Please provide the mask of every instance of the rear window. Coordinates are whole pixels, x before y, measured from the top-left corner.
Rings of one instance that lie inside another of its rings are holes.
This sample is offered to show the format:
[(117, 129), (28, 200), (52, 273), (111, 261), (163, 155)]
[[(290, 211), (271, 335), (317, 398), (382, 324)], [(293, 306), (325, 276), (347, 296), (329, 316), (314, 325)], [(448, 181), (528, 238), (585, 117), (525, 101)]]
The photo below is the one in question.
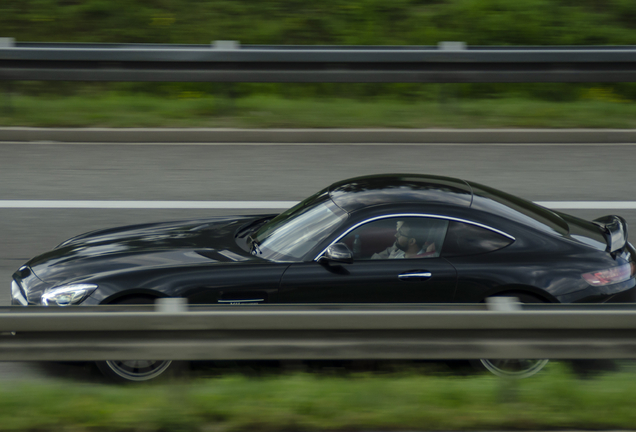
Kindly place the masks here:
[(460, 222), (452, 221), (449, 225), (445, 241), (443, 245), (442, 252), (442, 257), (451, 257), (480, 254), (495, 251), (503, 248), (511, 244), (513, 240), (490, 230), (473, 225)]
[(470, 183), (473, 188), (474, 194), (473, 201), (471, 208), (488, 212), (513, 220), (524, 225), (529, 226), (547, 233), (563, 236), (567, 235), (569, 231), (567, 223), (557, 214), (553, 211), (535, 204), (532, 202), (498, 190), (477, 184)]

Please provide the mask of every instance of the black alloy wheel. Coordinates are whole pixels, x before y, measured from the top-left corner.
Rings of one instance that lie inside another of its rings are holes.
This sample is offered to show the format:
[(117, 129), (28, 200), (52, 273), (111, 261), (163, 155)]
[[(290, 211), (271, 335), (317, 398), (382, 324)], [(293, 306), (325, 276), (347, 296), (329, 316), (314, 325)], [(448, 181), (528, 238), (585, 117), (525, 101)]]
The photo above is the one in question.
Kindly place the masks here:
[[(187, 368), (189, 362), (183, 361), (157, 360), (110, 360), (95, 362), (97, 367), (100, 371), (109, 381), (121, 383), (130, 382), (140, 382), (177, 376)], [(112, 303), (113, 304), (141, 305), (154, 303), (155, 299), (148, 297), (131, 297)]]
[[(471, 363), (477, 370), (486, 370), (497, 376), (505, 378), (513, 378), (517, 379), (526, 378), (533, 376), (542, 370), (549, 361), (549, 359), (481, 359), (477, 360), (472, 360)], [(504, 297), (517, 298), (520, 303), (545, 303), (545, 301), (530, 294), (522, 293), (508, 293), (510, 294), (499, 295), (495, 297)]]

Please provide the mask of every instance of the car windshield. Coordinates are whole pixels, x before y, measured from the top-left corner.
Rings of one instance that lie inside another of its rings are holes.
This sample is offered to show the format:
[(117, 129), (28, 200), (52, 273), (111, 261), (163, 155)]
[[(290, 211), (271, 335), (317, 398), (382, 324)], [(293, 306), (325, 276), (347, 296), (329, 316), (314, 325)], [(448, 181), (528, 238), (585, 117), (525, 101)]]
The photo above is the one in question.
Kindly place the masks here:
[(257, 256), (274, 261), (299, 261), (348, 217), (347, 213), (334, 204), (329, 197), (327, 190), (323, 190), (298, 204), (265, 224), (251, 237), (259, 245), (255, 248)]

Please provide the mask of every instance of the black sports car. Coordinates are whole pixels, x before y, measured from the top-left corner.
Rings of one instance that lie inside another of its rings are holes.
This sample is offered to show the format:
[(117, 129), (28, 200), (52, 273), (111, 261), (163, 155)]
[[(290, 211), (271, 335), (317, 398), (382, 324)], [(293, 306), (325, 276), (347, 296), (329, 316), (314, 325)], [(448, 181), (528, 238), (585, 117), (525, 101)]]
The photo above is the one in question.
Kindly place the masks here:
[[(513, 295), (526, 302), (589, 302), (634, 301), (635, 250), (627, 240), (627, 224), (620, 216), (606, 216), (591, 222), (538, 206), (533, 203), (473, 182), (444, 177), (406, 174), (359, 177), (335, 183), (280, 214), (226, 217), (129, 226), (92, 232), (69, 239), (51, 251), (30, 260), (12, 276), (12, 305), (91, 305), (121, 303), (149, 303), (160, 297), (184, 297), (194, 304), (299, 303), (343, 303), (480, 302), (491, 296)], [(98, 363), (104, 373), (130, 380), (145, 380), (161, 374), (171, 363), (160, 361), (136, 362), (116, 361)], [(512, 373), (525, 374), (541, 369), (542, 361), (516, 368)], [(483, 365), (500, 375), (508, 372), (495, 361), (483, 360)]]

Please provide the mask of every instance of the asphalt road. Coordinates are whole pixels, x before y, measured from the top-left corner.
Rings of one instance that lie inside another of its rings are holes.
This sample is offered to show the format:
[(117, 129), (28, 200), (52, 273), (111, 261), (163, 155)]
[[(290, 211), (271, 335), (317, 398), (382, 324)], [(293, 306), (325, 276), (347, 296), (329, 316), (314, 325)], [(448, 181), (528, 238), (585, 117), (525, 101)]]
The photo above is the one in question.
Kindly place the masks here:
[[(292, 145), (108, 144), (8, 143), (0, 143), (0, 200), (96, 200), (227, 201), (297, 201), (339, 179), (368, 174), (398, 172), (426, 173), (470, 179), (536, 201), (635, 201), (636, 173), (632, 167), (636, 157), (636, 145), (603, 144), (569, 145), (483, 145), (479, 144), (373, 145)], [(0, 208), (0, 305), (9, 305), (11, 273), (31, 257), (47, 250), (69, 237), (86, 231), (126, 224), (240, 213), (266, 213), (262, 210), (153, 210)], [(632, 226), (636, 226), (636, 210), (587, 209), (567, 211), (583, 218), (592, 218), (607, 214), (622, 214)], [(0, 379), (38, 373), (32, 367), (15, 365), (0, 365)]]

